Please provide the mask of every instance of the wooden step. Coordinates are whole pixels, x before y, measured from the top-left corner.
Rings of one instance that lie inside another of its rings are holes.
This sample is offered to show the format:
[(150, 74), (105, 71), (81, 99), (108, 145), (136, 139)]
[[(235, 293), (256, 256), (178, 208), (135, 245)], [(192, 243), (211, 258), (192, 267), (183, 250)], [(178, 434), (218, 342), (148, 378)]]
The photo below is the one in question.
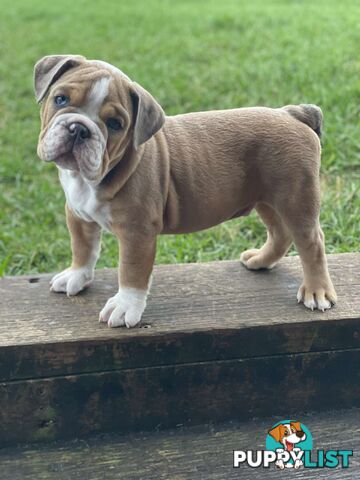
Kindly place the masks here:
[(0, 279), (0, 444), (85, 436), (95, 432), (119, 431), (124, 432), (214, 421), (237, 420), (266, 415), (296, 415), (298, 411), (360, 406), (360, 298), (360, 254), (329, 255), (329, 266), (339, 298), (338, 306), (326, 312), (310, 311), (296, 302), (296, 293), (302, 276), (298, 257), (285, 258), (273, 271), (249, 272), (236, 261), (196, 264), (160, 266), (155, 269), (153, 287), (141, 327), (133, 329), (111, 329), (98, 322), (98, 313), (109, 296), (116, 292), (116, 270), (97, 271), (95, 282), (87, 291), (74, 298), (48, 292), (49, 275), (27, 276)]
[(316, 460), (316, 450), (354, 450), (354, 455), (350, 459), (349, 468), (302, 468), (296, 471), (285, 472), (277, 470), (273, 465), (269, 469), (245, 467), (233, 468), (233, 450), (256, 450), (265, 448), (265, 439), (268, 431), (280, 418), (257, 419), (242, 423), (234, 422), (217, 425), (205, 425), (197, 427), (179, 428), (168, 431), (120, 435), (116, 434), (91, 437), (86, 440), (68, 441), (59, 441), (47, 444), (0, 449), (1, 480), (239, 480), (262, 480), (295, 479), (354, 480), (360, 478), (360, 462), (358, 453), (360, 449), (360, 410), (329, 412), (295, 417), (308, 427), (313, 437), (314, 445), (311, 459)]

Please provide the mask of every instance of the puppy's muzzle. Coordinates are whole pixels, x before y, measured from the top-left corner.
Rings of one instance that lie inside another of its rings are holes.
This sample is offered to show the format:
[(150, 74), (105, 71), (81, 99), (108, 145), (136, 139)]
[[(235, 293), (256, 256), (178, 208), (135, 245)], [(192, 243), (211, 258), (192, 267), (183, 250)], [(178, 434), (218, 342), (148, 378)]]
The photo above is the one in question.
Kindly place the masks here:
[(49, 126), (45, 134), (39, 141), (38, 152), (39, 156), (45, 161), (54, 161), (59, 167), (67, 169), (80, 171), (83, 176), (90, 181), (98, 181), (102, 172), (101, 167), (107, 140), (97, 124), (85, 115), (77, 113), (64, 113), (55, 117)]

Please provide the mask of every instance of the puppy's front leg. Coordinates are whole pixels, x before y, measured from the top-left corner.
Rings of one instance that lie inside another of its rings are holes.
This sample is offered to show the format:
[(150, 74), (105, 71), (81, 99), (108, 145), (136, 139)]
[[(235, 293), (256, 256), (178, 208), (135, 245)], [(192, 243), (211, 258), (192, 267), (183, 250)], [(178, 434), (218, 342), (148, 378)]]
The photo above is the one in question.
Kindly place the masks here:
[(155, 257), (156, 247), (156, 235), (153, 233), (142, 233), (120, 229), (115, 231), (119, 241), (120, 255), (119, 278), (119, 290), (117, 294), (109, 299), (100, 313), (99, 321), (107, 323), (111, 327), (125, 326), (129, 328), (133, 327), (139, 323), (143, 312), (146, 306), (146, 300), (150, 284), (150, 279)]
[(67, 224), (71, 237), (72, 261), (71, 266), (53, 277), (50, 283), (50, 290), (56, 292), (63, 292), (70, 296), (75, 295), (88, 286), (93, 280), (95, 267), (100, 251), (101, 229), (96, 223), (84, 221), (75, 215), (66, 204), (65, 207)]

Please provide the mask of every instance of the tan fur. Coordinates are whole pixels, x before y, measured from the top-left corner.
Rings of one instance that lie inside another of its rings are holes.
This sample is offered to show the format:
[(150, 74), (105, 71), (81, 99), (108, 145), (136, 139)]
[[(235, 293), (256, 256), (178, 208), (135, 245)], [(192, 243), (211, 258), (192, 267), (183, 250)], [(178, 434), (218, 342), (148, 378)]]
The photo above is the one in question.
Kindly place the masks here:
[[(151, 95), (121, 73), (77, 56), (65, 69), (61, 56), (62, 73), (53, 82), (54, 68), (52, 56), (39, 62), (51, 62), (52, 73), (46, 79), (36, 80), (41, 86), (48, 85), (41, 111), (42, 122), (38, 150), (41, 157), (44, 140), (53, 120), (59, 114), (53, 103), (53, 96), (60, 93), (71, 96), (71, 105), (61, 112), (79, 112), (94, 81), (105, 76), (111, 77), (108, 95), (104, 102), (97, 125), (107, 141), (101, 169), (96, 173), (94, 186), (98, 201), (110, 203), (112, 222), (109, 229), (120, 239), (120, 280), (120, 286), (147, 289), (155, 256), (156, 235), (161, 234), (193, 232), (211, 227), (229, 219), (244, 215), (255, 207), (268, 229), (268, 239), (260, 250), (253, 249), (243, 253), (241, 260), (250, 269), (271, 268), (287, 252), (293, 240), (298, 250), (304, 270), (304, 280), (299, 292), (301, 298), (311, 309), (312, 301), (320, 301), (318, 308), (336, 300), (336, 295), (327, 270), (323, 236), (319, 223), (320, 200), (319, 179), (320, 157), (320, 142), (313, 130), (321, 128), (321, 110), (310, 106), (290, 106), (274, 109), (262, 107), (191, 113), (165, 118), (161, 108)], [(72, 236), (73, 264), (79, 265), (86, 261), (90, 238), (81, 220), (68, 214), (68, 224)], [(107, 133), (105, 119), (115, 115), (122, 118), (123, 128), (119, 133)], [(66, 161), (74, 161), (70, 152)], [(46, 71), (44, 66), (37, 70)]]
[(97, 245), (100, 241), (101, 231), (100, 227), (94, 222), (87, 222), (80, 219), (69, 209), (67, 203), (65, 206), (67, 224), (71, 237), (71, 247), (73, 254), (73, 258), (71, 268), (78, 268), (86, 266), (91, 256), (94, 256), (94, 249), (97, 250)]

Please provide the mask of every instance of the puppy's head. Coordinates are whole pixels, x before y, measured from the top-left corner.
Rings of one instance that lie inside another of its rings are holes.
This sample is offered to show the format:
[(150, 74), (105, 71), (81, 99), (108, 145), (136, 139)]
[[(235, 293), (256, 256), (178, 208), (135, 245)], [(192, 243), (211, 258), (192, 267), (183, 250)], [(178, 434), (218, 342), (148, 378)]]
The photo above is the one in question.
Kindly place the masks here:
[(150, 138), (162, 127), (165, 117), (160, 106), (150, 94), (115, 67), (100, 61), (89, 61), (84, 57), (76, 55), (56, 55), (43, 57), (35, 66), (34, 73), (35, 95), (38, 102), (42, 102), (41, 115), (41, 129), (38, 145), (38, 154), (41, 159), (48, 162), (53, 161), (61, 168), (78, 171), (90, 184), (99, 184), (108, 171), (120, 160), (128, 147), (136, 149)]
[(285, 449), (289, 451), (293, 449), (295, 444), (305, 440), (307, 435), (302, 431), (301, 427), (300, 422), (292, 422), (289, 424), (280, 424), (268, 432), (275, 440), (283, 445)]

